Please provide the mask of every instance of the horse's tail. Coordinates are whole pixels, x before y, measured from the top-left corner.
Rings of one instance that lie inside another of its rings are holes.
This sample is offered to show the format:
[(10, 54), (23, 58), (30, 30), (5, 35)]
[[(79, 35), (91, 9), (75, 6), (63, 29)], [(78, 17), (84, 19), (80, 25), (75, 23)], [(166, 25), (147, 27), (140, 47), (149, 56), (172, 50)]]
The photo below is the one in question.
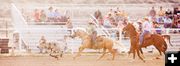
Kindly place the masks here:
[(167, 39), (170, 45), (173, 46), (171, 43), (171, 39), (170, 35), (163, 35), (164, 38)]
[(168, 40), (170, 45), (173, 46), (171, 43), (171, 38), (169, 34), (168, 36)]
[(167, 49), (167, 43), (164, 41), (163, 45), (164, 43), (164, 48), (163, 46), (165, 52)]

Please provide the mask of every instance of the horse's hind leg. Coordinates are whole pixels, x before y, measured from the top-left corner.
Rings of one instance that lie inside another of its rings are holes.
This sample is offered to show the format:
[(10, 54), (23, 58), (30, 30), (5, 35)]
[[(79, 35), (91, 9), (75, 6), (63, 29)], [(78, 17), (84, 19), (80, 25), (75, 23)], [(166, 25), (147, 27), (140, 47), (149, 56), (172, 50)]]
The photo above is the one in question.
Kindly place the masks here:
[(159, 52), (161, 54), (157, 56), (156, 59), (161, 59), (158, 57), (163, 55), (162, 54), (161, 52), (166, 53), (164, 52), (163, 52), (161, 48), (156, 47), (156, 48)]
[(160, 53), (160, 57), (162, 54), (159, 48), (155, 46), (155, 47), (158, 51)]
[(140, 51), (143, 58), (144, 58), (144, 54), (143, 53), (142, 48), (139, 47), (139, 51)]
[(75, 57), (72, 59), (76, 59), (76, 57), (79, 57), (81, 53), (84, 49), (85, 48), (81, 47), (80, 46), (79, 51)]
[(113, 61), (115, 59), (115, 55), (116, 51), (113, 49), (109, 49), (109, 51), (112, 55), (113, 56), (112, 59)]
[(106, 53), (106, 49), (103, 49), (103, 54), (99, 57), (98, 61), (99, 60), (103, 57), (104, 57)]
[(143, 53), (142, 48), (140, 48), (140, 51), (142, 55)]

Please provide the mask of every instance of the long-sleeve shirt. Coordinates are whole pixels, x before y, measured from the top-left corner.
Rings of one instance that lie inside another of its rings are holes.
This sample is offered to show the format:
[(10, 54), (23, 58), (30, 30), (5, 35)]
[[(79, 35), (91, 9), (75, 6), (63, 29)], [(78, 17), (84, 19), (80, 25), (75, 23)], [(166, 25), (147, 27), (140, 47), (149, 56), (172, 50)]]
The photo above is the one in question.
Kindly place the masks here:
[(151, 32), (152, 28), (152, 24), (150, 22), (146, 21), (142, 24), (142, 27), (143, 31), (147, 31)]

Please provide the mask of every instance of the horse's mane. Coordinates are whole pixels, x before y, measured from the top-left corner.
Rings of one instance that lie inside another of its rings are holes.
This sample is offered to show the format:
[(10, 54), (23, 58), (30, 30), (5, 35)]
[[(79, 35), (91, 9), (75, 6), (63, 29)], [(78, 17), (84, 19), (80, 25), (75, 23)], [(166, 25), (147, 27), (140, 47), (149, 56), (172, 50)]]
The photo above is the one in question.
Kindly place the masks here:
[(132, 30), (136, 30), (135, 26), (133, 24), (129, 23), (129, 24), (132, 29)]

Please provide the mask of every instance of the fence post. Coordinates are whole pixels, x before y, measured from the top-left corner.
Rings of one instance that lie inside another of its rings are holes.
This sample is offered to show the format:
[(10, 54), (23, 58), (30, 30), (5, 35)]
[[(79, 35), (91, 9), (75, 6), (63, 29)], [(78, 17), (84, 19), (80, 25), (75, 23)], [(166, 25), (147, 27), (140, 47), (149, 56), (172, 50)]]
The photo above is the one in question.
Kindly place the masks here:
[(122, 29), (119, 29), (119, 41), (122, 45), (121, 40), (122, 42)]

